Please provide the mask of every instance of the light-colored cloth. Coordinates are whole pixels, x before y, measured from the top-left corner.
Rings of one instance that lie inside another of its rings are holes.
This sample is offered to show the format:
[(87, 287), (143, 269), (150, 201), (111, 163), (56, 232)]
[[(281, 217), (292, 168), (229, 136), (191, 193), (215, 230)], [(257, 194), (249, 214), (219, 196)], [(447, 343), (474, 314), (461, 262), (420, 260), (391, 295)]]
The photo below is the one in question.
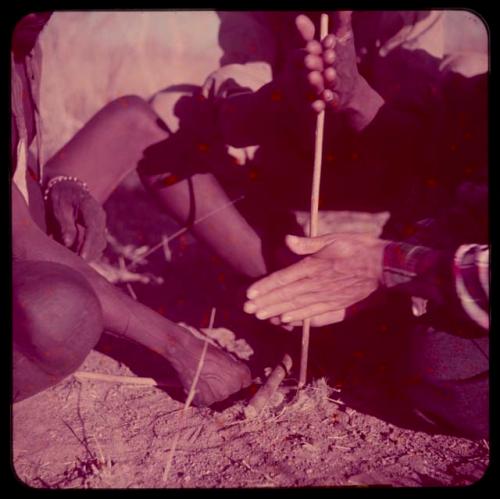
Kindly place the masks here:
[[(245, 62), (243, 41), (249, 39), (249, 33), (255, 33), (251, 39), (257, 42), (263, 35), (257, 23), (240, 12), (239, 29), (225, 35), (224, 43), (234, 46), (235, 53), (226, 55), (220, 45), (219, 34), (221, 15), (209, 10), (197, 11), (177, 11), (81, 12), (54, 12), (39, 40), (44, 62), (40, 86), (40, 108), (43, 139), (41, 152), (42, 162), (46, 161), (61, 147), (103, 106), (120, 96), (132, 94), (147, 99), (166, 88), (181, 85), (202, 85), (207, 76), (219, 67), (223, 56), (230, 62)], [(153, 107), (169, 126), (175, 128), (173, 108), (180, 93), (159, 94)], [(262, 56), (265, 47), (257, 44), (255, 50)]]
[(41, 145), (41, 137), (39, 133), (40, 125), (40, 116), (38, 107), (41, 60), (41, 54), (40, 47), (36, 45), (30, 54), (21, 61), (15, 62), (11, 54), (11, 96), (12, 130), (13, 139), (17, 140), (17, 144), (13, 144), (15, 165), (12, 165), (14, 172), (13, 179), (27, 202), (29, 202), (29, 184), (41, 182), (41, 172), (39, 152)]
[[(143, 11), (55, 12), (40, 36), (39, 45), (44, 60), (40, 83), (41, 149), (42, 164), (48, 159), (84, 125), (92, 115), (113, 99), (128, 94), (135, 94), (147, 99), (164, 88), (180, 84), (201, 85), (206, 77), (222, 65), (260, 61), (273, 65), (279, 46), (276, 40), (281, 34), (275, 33), (262, 22), (262, 12), (189, 11)], [(399, 46), (409, 50), (421, 49), (439, 58), (447, 54), (484, 51), (487, 46), (487, 36), (483, 23), (472, 13), (465, 11), (436, 11), (420, 21), (415, 15), (415, 23), (402, 29), (380, 45), (380, 52), (385, 53)], [(155, 100), (155, 109), (168, 124), (175, 102), (170, 94), (162, 94)], [(401, 15), (409, 16), (409, 12), (388, 11), (383, 13), (383, 20), (377, 28), (379, 32), (388, 31)], [(220, 30), (222, 21), (225, 30)]]
[(163, 88), (176, 84), (201, 84), (209, 73), (218, 67), (222, 53), (217, 38), (220, 21), (214, 11), (154, 11), (106, 12), (55, 12), (38, 39), (44, 60), (40, 86), (41, 131), (43, 135), (41, 156), (44, 163), (61, 147), (98, 111), (109, 102), (124, 95), (136, 95), (146, 99)]

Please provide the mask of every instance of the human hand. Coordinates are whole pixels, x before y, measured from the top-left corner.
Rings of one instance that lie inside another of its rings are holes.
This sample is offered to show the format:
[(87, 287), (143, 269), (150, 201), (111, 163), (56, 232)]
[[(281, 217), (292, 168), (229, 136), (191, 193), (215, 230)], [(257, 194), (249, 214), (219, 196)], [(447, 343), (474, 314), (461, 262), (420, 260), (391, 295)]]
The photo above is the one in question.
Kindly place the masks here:
[(106, 246), (105, 230), (106, 226), (106, 216), (103, 208), (78, 182), (62, 180), (51, 187), (47, 195), (46, 206), (50, 222), (56, 239), (68, 248), (72, 249), (87, 261), (97, 260)]
[(281, 322), (297, 326), (306, 318), (311, 319), (311, 325), (318, 327), (342, 321), (346, 316), (346, 310), (366, 298), (378, 288), (382, 273), (383, 251), (387, 242), (373, 237), (348, 234), (329, 234), (314, 238), (302, 238), (295, 236), (287, 236), (287, 246), (298, 255), (310, 255), (287, 268), (276, 272), (254, 283), (247, 291), (248, 300), (243, 307), (246, 312), (254, 314), (260, 319), (278, 318)]
[(296, 25), (299, 33), (305, 44), (306, 52), (302, 63), (308, 73), (308, 82), (318, 99), (314, 100), (312, 106), (315, 111), (320, 111), (327, 106), (339, 111), (349, 108), (356, 95), (361, 79), (357, 66), (356, 54), (351, 23), (352, 11), (337, 11), (331, 14), (332, 24), (332, 32), (321, 41), (314, 40), (315, 28), (311, 19), (304, 15), (299, 15), (296, 19)]
[[(232, 395), (247, 387), (251, 384), (251, 374), (249, 368), (241, 362), (235, 359), (229, 354), (209, 344), (196, 388), (196, 394), (193, 399), (193, 404), (197, 406), (208, 406), (226, 399)], [(185, 392), (189, 392), (202, 352), (203, 342), (195, 339), (182, 359), (176, 359), (175, 366)]]

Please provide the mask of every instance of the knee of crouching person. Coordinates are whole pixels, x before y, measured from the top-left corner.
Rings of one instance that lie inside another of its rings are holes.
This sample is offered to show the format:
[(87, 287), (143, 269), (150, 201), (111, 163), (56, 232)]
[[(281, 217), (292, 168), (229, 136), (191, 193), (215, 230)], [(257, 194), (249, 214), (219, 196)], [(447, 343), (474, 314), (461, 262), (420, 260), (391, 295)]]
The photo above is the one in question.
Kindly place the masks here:
[(163, 139), (168, 129), (159, 118), (149, 103), (141, 97), (134, 95), (127, 95), (119, 98), (108, 104), (107, 108), (109, 113), (118, 120), (120, 125), (124, 127), (128, 130), (143, 130), (148, 133), (158, 134), (158, 139)]
[(30, 262), (26, 264), (16, 264), (13, 269), (13, 313), (14, 341), (19, 349), (28, 357), (46, 371), (55, 374), (68, 374), (78, 367), (98, 341), (103, 329), (103, 322), (101, 305), (95, 293), (83, 276), (66, 266), (49, 262)]

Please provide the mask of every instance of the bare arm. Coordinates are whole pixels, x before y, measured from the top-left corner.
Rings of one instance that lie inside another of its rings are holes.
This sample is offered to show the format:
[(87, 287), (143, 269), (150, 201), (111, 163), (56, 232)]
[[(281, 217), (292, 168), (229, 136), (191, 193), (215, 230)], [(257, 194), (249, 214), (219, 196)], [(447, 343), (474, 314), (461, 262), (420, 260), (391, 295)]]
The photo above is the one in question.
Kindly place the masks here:
[[(23, 197), (17, 187), (13, 183), (12, 190), (12, 221), (13, 253), (14, 258), (55, 262), (67, 265), (84, 276), (92, 287), (101, 303), (105, 329), (112, 333), (138, 342), (166, 358), (178, 373), (185, 387), (189, 388), (204, 343), (188, 333), (183, 329), (152, 310), (133, 300), (109, 283), (96, 272), (82, 259), (44, 234), (32, 220)], [(208, 355), (207, 376), (208, 382), (201, 379), (198, 402), (209, 404), (225, 398), (250, 382), (248, 369), (217, 350), (212, 350), (212, 359)], [(215, 379), (209, 371), (211, 361), (217, 366), (219, 379)]]

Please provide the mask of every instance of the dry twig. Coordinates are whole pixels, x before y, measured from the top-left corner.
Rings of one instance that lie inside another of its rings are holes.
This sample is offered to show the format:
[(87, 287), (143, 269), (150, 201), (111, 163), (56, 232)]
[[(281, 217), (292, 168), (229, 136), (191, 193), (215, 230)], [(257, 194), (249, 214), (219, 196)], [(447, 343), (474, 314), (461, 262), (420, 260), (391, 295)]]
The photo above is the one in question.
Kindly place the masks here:
[(252, 418), (259, 414), (261, 411), (267, 404), (272, 396), (276, 391), (279, 385), (286, 375), (290, 372), (292, 365), (292, 358), (286, 353), (279, 365), (275, 368), (266, 381), (252, 398), (248, 404), (244, 409), (244, 411), (246, 418)]
[(162, 239), (159, 243), (152, 247), (146, 252), (141, 255), (138, 255), (136, 258), (132, 259), (130, 264), (132, 268), (137, 264), (143, 261), (150, 255), (156, 251), (160, 248), (165, 248), (165, 245), (169, 243), (192, 228), (196, 224), (200, 223), (213, 215), (242, 200), (245, 196), (243, 195), (211, 211), (202, 217), (194, 221), (191, 225), (182, 228), (177, 231), (171, 235), (166, 237), (162, 237)]
[(157, 382), (155, 379), (146, 377), (125, 376), (111, 375), (101, 373), (78, 371), (72, 375), (78, 380), (88, 379), (96, 381), (100, 381), (124, 384), (132, 384), (136, 385), (165, 387), (172, 386), (177, 386), (177, 384), (161, 382)]

